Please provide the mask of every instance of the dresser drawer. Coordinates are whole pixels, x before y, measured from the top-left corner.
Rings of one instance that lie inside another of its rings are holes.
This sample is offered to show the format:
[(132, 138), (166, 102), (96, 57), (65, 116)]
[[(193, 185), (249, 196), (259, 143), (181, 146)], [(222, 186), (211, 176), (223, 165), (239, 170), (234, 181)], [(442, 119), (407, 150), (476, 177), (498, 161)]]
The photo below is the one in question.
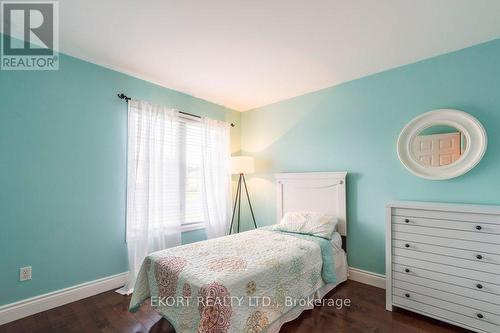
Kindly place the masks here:
[[(454, 286), (465, 289), (463, 292), (465, 296), (466, 290), (470, 290), (473, 294), (467, 293), (470, 297), (474, 297), (476, 291), (480, 293), (477, 295), (483, 295), (480, 297), (487, 297), (483, 299), (496, 304), (500, 304), (500, 285), (475, 279), (470, 279), (459, 276), (447, 274), (406, 265), (393, 264), (393, 276), (400, 273), (407, 277), (403, 280), (411, 282), (411, 277), (428, 279), (433, 281), (436, 283), (444, 283), (450, 292), (454, 291)], [(500, 283), (498, 279), (496, 283)], [(479, 284), (482, 288), (478, 288)]]
[(468, 222), (452, 220), (444, 220), (418, 217), (408, 216), (393, 216), (391, 221), (395, 224), (399, 224), (419, 226), (435, 228), (449, 229), (456, 230), (469, 231), (479, 233), (487, 233), (500, 235), (500, 224), (493, 224), (477, 222)]
[(490, 234), (472, 231), (466, 231), (447, 229), (443, 229), (426, 227), (413, 225), (401, 224), (393, 224), (392, 227), (393, 232), (403, 232), (424, 235), (431, 235), (446, 238), (490, 243), (500, 245), (500, 235), (494, 234)]
[(417, 302), (403, 297), (395, 296), (393, 302), (394, 305), (431, 317), (438, 319), (457, 325), (470, 329), (477, 332), (498, 333), (500, 328), (499, 326), (478, 319), (474, 319), (460, 314), (422, 303)]
[(477, 314), (483, 314), (483, 320), (493, 324), (500, 325), (499, 305), (493, 305), (490, 303), (468, 298), (463, 296), (445, 292), (409, 283), (402, 281), (395, 280), (393, 284), (393, 295), (407, 298), (406, 295), (410, 296), (409, 298), (415, 301), (442, 308), (447, 310), (456, 312), (472, 318), (478, 318)]
[[(397, 240), (393, 240), (393, 247), (402, 249), (406, 249), (419, 252), (439, 254), (441, 255), (464, 259), (483, 262), (487, 263), (492, 264), (500, 265), (500, 255), (486, 253), (479, 251), (464, 250), (460, 249), (447, 247), (415, 242), (411, 241)], [(477, 255), (481, 255), (481, 260), (477, 259)]]
[[(487, 302), (490, 304), (489, 308), (494, 309), (500, 313), (500, 295), (489, 293), (484, 289), (483, 284), (478, 282), (474, 285), (474, 289), (459, 286), (449, 283), (434, 280), (417, 276), (413, 273), (414, 268), (410, 268), (410, 273), (395, 271), (393, 273), (393, 281), (401, 281), (421, 286), (428, 287), (438, 290), (459, 295), (462, 295), (473, 300)], [(481, 285), (482, 289), (478, 289), (476, 285)], [(488, 312), (488, 309), (484, 310)]]
[(453, 239), (428, 235), (424, 235), (414, 234), (403, 232), (393, 232), (391, 237), (395, 240), (400, 240), (430, 244), (459, 249), (475, 251), (482, 253), (491, 253), (500, 255), (500, 245), (463, 240)]
[[(404, 296), (402, 297), (398, 295), (394, 295), (393, 301), (396, 306), (416, 311), (426, 315), (440, 319), (469, 328), (475, 331), (482, 330), (483, 332), (494, 333), (498, 333), (500, 330), (500, 326), (486, 320), (485, 314), (482, 319), (477, 318), (477, 314), (472, 311), (469, 314), (471, 315), (465, 315), (455, 311), (451, 311), (445, 308), (438, 307), (437, 304), (430, 302), (429, 297), (418, 297), (418, 302), (415, 298), (418, 296), (410, 294), (410, 299)], [(423, 303), (425, 302), (428, 302), (432, 304)], [(444, 305), (440, 303), (439, 305)]]
[(499, 284), (500, 278), (497, 274), (477, 271), (466, 268), (450, 266), (445, 265), (412, 258), (397, 256), (392, 256), (392, 262), (399, 265), (420, 268), (427, 270), (433, 271), (450, 275), (461, 277), (473, 280), (481, 281), (494, 284)]
[[(411, 258), (422, 260), (430, 262), (437, 263), (448, 266), (463, 267), (474, 270), (482, 272), (486, 272), (495, 274), (500, 275), (500, 269), (500, 265), (493, 264), (482, 262), (482, 259), (471, 260), (463, 259), (442, 255), (431, 253), (420, 252), (406, 249), (394, 248), (392, 253), (396, 256)], [(443, 267), (442, 273), (446, 273), (447, 267)]]
[(426, 218), (448, 220), (462, 221), (482, 223), (487, 223), (500, 225), (500, 215), (497, 214), (479, 213), (457, 212), (448, 210), (449, 211), (437, 210), (415, 209), (401, 208), (392, 208), (392, 215), (399, 216), (405, 216)]

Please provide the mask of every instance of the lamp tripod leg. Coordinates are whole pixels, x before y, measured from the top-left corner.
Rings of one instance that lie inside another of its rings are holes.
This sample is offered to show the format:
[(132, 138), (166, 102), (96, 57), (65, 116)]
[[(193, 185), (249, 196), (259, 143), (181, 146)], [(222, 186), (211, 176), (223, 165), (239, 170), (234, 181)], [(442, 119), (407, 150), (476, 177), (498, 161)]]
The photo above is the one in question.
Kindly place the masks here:
[(243, 182), (245, 189), (246, 194), (249, 206), (255, 228), (257, 228), (257, 227), (253, 211), (252, 206), (250, 200), (248, 191), (245, 178), (242, 174)]
[(240, 187), (239, 191), (238, 206), (238, 216), (237, 231), (239, 234), (240, 230), (240, 221), (241, 203), (241, 181), (242, 175), (241, 173), (239, 179)]
[(233, 228), (233, 224), (236, 210), (236, 206), (238, 202), (238, 198), (241, 191), (241, 175), (238, 181), (237, 189), (235, 199), (232, 216), (231, 223), (229, 231), (229, 234), (232, 234)]

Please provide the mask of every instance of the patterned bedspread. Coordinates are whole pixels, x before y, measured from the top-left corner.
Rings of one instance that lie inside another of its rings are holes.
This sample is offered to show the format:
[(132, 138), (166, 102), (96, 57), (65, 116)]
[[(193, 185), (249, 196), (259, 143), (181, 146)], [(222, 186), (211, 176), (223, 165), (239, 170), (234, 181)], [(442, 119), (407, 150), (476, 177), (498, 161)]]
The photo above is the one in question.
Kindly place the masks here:
[[(332, 253), (326, 253), (324, 243), (329, 241), (317, 237), (309, 236), (305, 237), (263, 229), (259, 229), (173, 248), (153, 253), (144, 260), (135, 287), (130, 306), (130, 311), (136, 311), (143, 301), (150, 298), (157, 311), (173, 325), (177, 333), (192, 332), (214, 333), (237, 332), (264, 332), (266, 327), (296, 305), (296, 301), (306, 299), (327, 282), (332, 283), (336, 279), (324, 269), (322, 256), (328, 255), (333, 257)], [(324, 261), (331, 265), (333, 259)]]

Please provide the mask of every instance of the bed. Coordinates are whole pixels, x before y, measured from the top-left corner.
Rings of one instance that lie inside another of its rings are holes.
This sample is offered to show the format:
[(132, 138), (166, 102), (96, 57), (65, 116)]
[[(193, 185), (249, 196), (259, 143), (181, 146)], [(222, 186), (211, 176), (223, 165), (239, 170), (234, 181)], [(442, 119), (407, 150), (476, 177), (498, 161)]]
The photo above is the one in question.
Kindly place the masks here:
[(318, 237), (280, 232), (269, 226), (250, 231), (168, 249), (150, 254), (144, 261), (138, 276), (130, 306), (130, 311), (136, 311), (145, 300), (149, 299), (156, 310), (171, 323), (177, 332), (277, 332), (284, 323), (298, 317), (302, 311), (313, 308), (315, 303), (347, 278), (347, 265), (346, 254), (342, 247), (342, 236), (346, 236), (347, 226), (346, 219), (345, 172), (328, 172), (324, 173), (285, 173), (276, 175), (277, 193), (277, 217), (278, 223), (285, 213), (297, 211), (317, 211), (336, 216), (338, 220), (337, 231), (331, 240)]

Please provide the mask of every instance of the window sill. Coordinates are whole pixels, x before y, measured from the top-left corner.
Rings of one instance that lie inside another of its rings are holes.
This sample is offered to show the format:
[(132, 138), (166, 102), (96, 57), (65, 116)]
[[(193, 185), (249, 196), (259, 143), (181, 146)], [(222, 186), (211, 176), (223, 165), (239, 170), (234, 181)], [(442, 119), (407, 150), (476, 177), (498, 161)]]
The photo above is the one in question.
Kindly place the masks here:
[(206, 229), (206, 224), (203, 222), (193, 222), (195, 223), (190, 223), (181, 225), (181, 232), (186, 232), (204, 229)]

